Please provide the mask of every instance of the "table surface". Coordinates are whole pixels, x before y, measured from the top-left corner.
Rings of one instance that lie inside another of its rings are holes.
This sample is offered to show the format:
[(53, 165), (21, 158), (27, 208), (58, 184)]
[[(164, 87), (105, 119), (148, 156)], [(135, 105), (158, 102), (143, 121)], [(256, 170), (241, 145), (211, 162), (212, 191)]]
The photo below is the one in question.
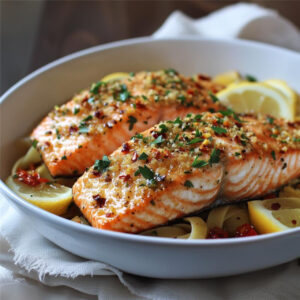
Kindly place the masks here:
[[(53, 1), (49, 0), (29, 1), (13, 1), (1, 1), (2, 12), (1, 16), (2, 32), (2, 47), (1, 56), (2, 60), (1, 73), (1, 86), (0, 93), (4, 91), (18, 80), (34, 70), (60, 57), (85, 48), (117, 40), (152, 34), (174, 10), (180, 10), (193, 18), (198, 18), (206, 15), (213, 11), (240, 1), (163, 0), (150, 1), (146, 0), (125, 0), (119, 1), (113, 0), (91, 1)], [(245, 1), (262, 5), (274, 9), (300, 27), (300, 20), (299, 16), (300, 6), (300, 0), (264, 1)]]

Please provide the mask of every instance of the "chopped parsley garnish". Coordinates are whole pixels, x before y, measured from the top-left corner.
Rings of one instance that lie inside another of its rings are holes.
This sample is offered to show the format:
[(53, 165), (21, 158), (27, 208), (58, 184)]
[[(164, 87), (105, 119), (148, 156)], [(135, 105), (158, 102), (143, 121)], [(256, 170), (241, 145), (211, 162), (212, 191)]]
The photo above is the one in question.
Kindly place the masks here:
[(105, 85), (107, 83), (100, 81), (96, 83), (93, 83), (90, 89), (90, 91), (91, 93), (96, 95), (97, 94), (99, 93), (99, 89), (101, 85)]
[(276, 155), (274, 149), (271, 153), (271, 155), (274, 161), (275, 159), (276, 161)]
[(142, 97), (144, 100), (148, 100), (148, 97), (144, 95), (142, 95)]
[(245, 79), (249, 81), (250, 82), (257, 82), (257, 80), (254, 76), (247, 74), (246, 76), (245, 74)]
[(160, 124), (159, 127), (161, 129), (160, 133), (166, 133), (168, 131), (168, 127), (164, 124)]
[(178, 116), (173, 123), (175, 124), (179, 124), (181, 126), (183, 122)]
[(89, 127), (85, 124), (80, 124), (79, 129), (79, 131), (77, 132), (82, 133), (88, 133), (89, 131)]
[(224, 122), (225, 121), (221, 118), (217, 117), (217, 120), (218, 124), (223, 124)]
[(92, 115), (89, 115), (81, 121), (81, 125), (82, 124), (88, 121), (92, 120), (93, 116), (92, 118)]
[(127, 123), (129, 123), (129, 130), (132, 130), (134, 126), (134, 125), (137, 121), (137, 119), (135, 117), (131, 116), (129, 116), (128, 119)]
[(203, 138), (195, 138), (191, 140), (187, 143), (189, 145), (198, 143), (203, 141)]
[(35, 138), (32, 142), (33, 149), (34, 148), (36, 148), (38, 143), (38, 142)]
[(241, 153), (239, 152), (235, 152), (235, 156), (237, 157), (241, 155)]
[(74, 116), (75, 115), (79, 113), (80, 112), (80, 108), (75, 107), (73, 111)]
[(141, 160), (147, 160), (148, 158), (148, 156), (144, 151), (139, 157), (138, 159)]
[(61, 159), (63, 160), (67, 160), (67, 158), (64, 154), (64, 157), (63, 155)]
[(185, 187), (190, 188), (194, 187), (193, 183), (191, 181), (187, 180), (186, 180), (184, 184)]
[(150, 180), (154, 179), (155, 173), (145, 165), (144, 166), (144, 167), (139, 166), (139, 169), (138, 169), (141, 175), (146, 179)]
[(214, 148), (211, 154), (209, 161), (209, 164), (211, 167), (213, 163), (218, 163), (220, 160), (220, 150), (215, 148)]
[(155, 95), (154, 97), (154, 101), (157, 102), (159, 101), (159, 95)]
[(167, 96), (171, 91), (170, 90), (166, 90), (165, 92), (165, 96)]
[(162, 136), (161, 134), (160, 136), (159, 136), (151, 143), (152, 145), (155, 144), (160, 144), (165, 141)]
[(134, 72), (130, 72), (129, 75), (131, 77), (132, 77), (136, 74)]
[(177, 71), (171, 68), (164, 70), (165, 73), (172, 76), (176, 75), (179, 73)]
[(220, 134), (227, 133), (227, 130), (221, 127), (213, 126), (212, 125), (212, 129), (213, 129), (215, 133)]
[(218, 111), (224, 116), (230, 116), (232, 115), (236, 121), (240, 122), (241, 123), (245, 122), (246, 121), (242, 121), (239, 117), (234, 111), (229, 108), (228, 109), (224, 111), (220, 110), (222, 111)]
[(121, 102), (125, 102), (129, 97), (130, 99), (131, 94), (130, 96), (130, 93), (126, 90), (124, 91), (119, 94), (119, 98), (118, 98)]
[(62, 138), (61, 137), (61, 136), (58, 129), (56, 129), (57, 140), (58, 139)]
[(199, 131), (199, 129), (196, 129), (196, 132), (195, 137), (201, 137), (202, 136), (202, 132)]
[(267, 116), (267, 120), (269, 124), (273, 124), (274, 122), (274, 118)]
[(194, 122), (201, 121), (201, 120), (203, 116), (203, 115), (198, 114), (196, 115), (195, 116), (193, 120)]
[(271, 134), (270, 137), (275, 138), (277, 138), (279, 136), (275, 134)]
[(187, 98), (183, 95), (179, 95), (178, 98), (181, 102), (183, 105), (185, 103), (186, 99)]
[(179, 134), (176, 134), (175, 138), (174, 139), (174, 143), (178, 140)]
[(101, 173), (106, 171), (110, 164), (110, 161), (106, 155), (104, 155), (102, 159), (103, 160), (96, 160), (94, 166), (94, 170), (99, 172)]
[(300, 138), (293, 138), (293, 141), (296, 142), (300, 142)]
[(211, 92), (209, 92), (209, 95), (214, 103), (218, 102), (219, 101), (218, 97)]
[(198, 157), (200, 156), (197, 156), (193, 162), (192, 165), (192, 167), (196, 168), (200, 168), (205, 166), (208, 165), (208, 162), (204, 160), (199, 160)]

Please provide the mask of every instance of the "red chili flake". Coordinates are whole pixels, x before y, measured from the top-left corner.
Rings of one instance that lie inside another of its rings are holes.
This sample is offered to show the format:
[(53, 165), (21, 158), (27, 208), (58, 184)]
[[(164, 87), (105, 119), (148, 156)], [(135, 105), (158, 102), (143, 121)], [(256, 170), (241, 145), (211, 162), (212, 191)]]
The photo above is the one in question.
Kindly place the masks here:
[(99, 110), (97, 110), (94, 115), (96, 118), (101, 119), (103, 115), (103, 112)]
[(138, 158), (138, 154), (135, 152), (134, 152), (131, 160), (133, 161), (131, 162), (136, 162)]
[(256, 236), (257, 234), (257, 233), (253, 226), (247, 223), (240, 226), (236, 229), (235, 237), (239, 237)]
[(296, 220), (292, 220), (292, 224), (295, 225), (297, 224), (297, 221)]
[(107, 174), (104, 179), (106, 183), (107, 182), (111, 182), (112, 179), (110, 175)]
[(282, 206), (278, 203), (272, 203), (271, 205), (271, 209), (274, 210), (279, 210), (281, 207)]
[(194, 95), (194, 91), (192, 89), (188, 89), (187, 92), (187, 94)]
[(78, 130), (78, 127), (76, 126), (70, 126), (69, 131), (70, 133), (75, 132), (79, 131)]
[(263, 197), (263, 199), (272, 199), (277, 197), (276, 193), (272, 193), (270, 194), (269, 194)]
[(92, 173), (94, 176), (99, 177), (100, 177), (101, 173), (99, 171), (95, 170), (93, 170)]
[(152, 131), (150, 132), (151, 134), (155, 139), (159, 137), (157, 136), (161, 135), (156, 131)]
[(136, 108), (140, 109), (144, 109), (147, 107), (143, 104), (138, 102), (136, 102)]
[(242, 126), (242, 124), (240, 122), (236, 121), (235, 120), (235, 125), (239, 128), (243, 127)]
[(84, 103), (88, 101), (89, 97), (87, 95), (82, 99), (82, 103)]
[(227, 231), (223, 230), (224, 229), (217, 227), (215, 227), (209, 231), (207, 238), (210, 239), (227, 238), (229, 237), (229, 235)]
[(46, 141), (45, 144), (46, 147), (49, 147), (50, 146), (50, 142)]
[(114, 216), (114, 213), (110, 212), (108, 213), (106, 213), (106, 217), (109, 217), (107, 218), (112, 217)]
[(31, 171), (29, 172), (25, 170), (19, 169), (17, 172), (16, 176), (17, 180), (18, 180), (23, 183), (33, 187), (39, 185), (39, 184), (49, 182), (49, 180), (45, 178), (41, 178), (39, 174), (35, 172)]
[(198, 79), (201, 80), (210, 81), (211, 79), (212, 78), (208, 76), (203, 74), (198, 74)]
[(128, 143), (123, 143), (121, 152), (125, 154), (128, 153), (129, 153), (130, 147)]
[(238, 142), (236, 143), (241, 143), (241, 140), (239, 136), (237, 134), (234, 138), (234, 141)]
[(98, 207), (102, 208), (105, 204), (106, 200), (106, 198), (101, 197), (98, 193), (97, 195), (93, 195), (93, 198), (96, 202)]
[(128, 174), (126, 175), (120, 175), (119, 178), (124, 180), (124, 182), (126, 182), (130, 180), (131, 176)]
[(201, 83), (197, 82), (196, 81), (195, 86), (199, 89), (203, 89), (204, 87)]

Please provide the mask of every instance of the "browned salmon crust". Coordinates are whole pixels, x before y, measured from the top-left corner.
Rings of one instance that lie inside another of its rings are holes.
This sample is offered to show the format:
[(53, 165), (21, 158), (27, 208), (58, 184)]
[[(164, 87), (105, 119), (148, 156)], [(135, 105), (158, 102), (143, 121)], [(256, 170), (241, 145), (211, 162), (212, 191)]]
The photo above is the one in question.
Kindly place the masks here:
[(171, 69), (155, 72), (140, 72), (128, 78), (109, 83), (99, 82), (92, 85), (91, 89), (82, 91), (68, 102), (60, 107), (56, 107), (34, 130), (31, 135), (32, 139), (37, 140), (37, 145), (49, 170), (53, 176), (61, 175), (66, 176), (79, 175), (83, 173), (85, 169), (93, 164), (95, 160), (105, 154), (109, 154), (136, 133), (146, 130), (161, 121), (185, 116), (189, 112), (196, 113), (209, 110), (218, 110), (223, 108), (219, 103), (215, 103), (213, 98), (209, 95), (209, 91), (216, 92), (223, 87), (219, 85), (212, 83), (208, 77), (200, 75), (194, 78), (186, 77)]
[(135, 233), (163, 224), (169, 221), (200, 210), (211, 205), (218, 199), (228, 203), (260, 196), (275, 190), (292, 179), (300, 176), (300, 123), (289, 123), (271, 118), (259, 119), (249, 116), (238, 116), (229, 109), (218, 113), (204, 113), (159, 124), (128, 141), (109, 156), (97, 161), (73, 186), (74, 200), (90, 223), (96, 228)]

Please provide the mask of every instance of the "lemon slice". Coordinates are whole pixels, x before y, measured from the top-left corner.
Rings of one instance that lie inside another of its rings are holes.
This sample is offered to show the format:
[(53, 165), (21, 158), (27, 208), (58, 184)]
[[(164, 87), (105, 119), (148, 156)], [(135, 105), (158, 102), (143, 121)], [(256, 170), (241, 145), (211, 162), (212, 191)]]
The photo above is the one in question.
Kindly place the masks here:
[(297, 101), (297, 94), (289, 87), (285, 81), (276, 79), (270, 79), (263, 82), (271, 86), (279, 91), (284, 94), (290, 103), (294, 108), (295, 109)]
[(38, 151), (32, 146), (31, 146), (25, 155), (26, 156), (24, 156), (17, 160), (12, 169), (12, 174), (14, 175), (17, 171), (17, 169), (27, 169), (32, 165), (39, 163), (43, 160), (42, 159)]
[(277, 198), (265, 200), (249, 201), (248, 204), (249, 213), (251, 222), (260, 234), (277, 232), (300, 226), (300, 198), (290, 198)]
[(45, 210), (53, 213), (58, 215), (62, 215), (67, 211), (68, 207), (72, 201), (72, 189), (56, 183), (50, 184), (43, 183), (37, 186), (33, 187), (25, 184), (17, 180), (13, 179), (13, 177), (9, 176), (6, 183), (12, 190), (22, 198), (27, 201)]
[(285, 96), (285, 94), (274, 88), (268, 84), (264, 83), (257, 83), (243, 82), (235, 84), (235, 83), (230, 85), (225, 89), (219, 92), (217, 96), (223, 104), (231, 108), (235, 111), (239, 113), (245, 113), (268, 114), (278, 118), (284, 118), (293, 121), (295, 114), (295, 107), (291, 105), (291, 101)]
[(222, 73), (215, 76), (213, 79), (214, 82), (222, 85), (227, 86), (233, 83), (239, 82), (241, 79), (241, 78), (238, 72), (234, 71), (230, 71), (228, 72)]
[(116, 73), (112, 73), (107, 75), (101, 79), (101, 81), (106, 82), (110, 81), (114, 81), (122, 79), (130, 76), (129, 73), (121, 72), (114, 72)]

